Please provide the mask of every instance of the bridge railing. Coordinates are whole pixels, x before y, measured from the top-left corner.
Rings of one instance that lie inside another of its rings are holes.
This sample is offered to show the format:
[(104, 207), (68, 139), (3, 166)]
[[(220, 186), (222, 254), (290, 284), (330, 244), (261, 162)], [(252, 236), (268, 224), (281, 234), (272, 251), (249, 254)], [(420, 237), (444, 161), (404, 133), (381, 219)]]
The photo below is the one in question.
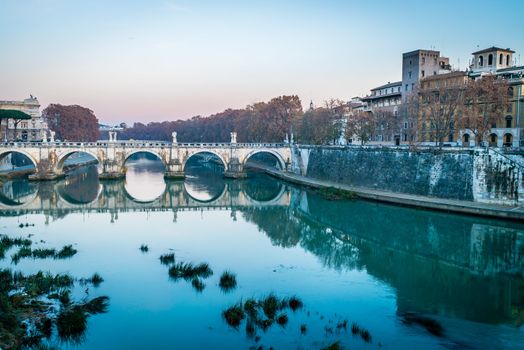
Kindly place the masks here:
[(47, 147), (51, 148), (56, 147), (67, 148), (90, 147), (105, 147), (103, 148), (114, 147), (142, 148), (155, 147), (167, 147), (190, 148), (280, 148), (289, 147), (289, 144), (283, 143), (237, 143), (215, 142), (204, 142), (178, 143), (174, 144), (170, 142), (160, 141), (115, 141), (111, 142), (107, 141), (98, 141), (94, 142), (4, 142), (0, 143), (0, 147), (32, 148), (37, 147)]

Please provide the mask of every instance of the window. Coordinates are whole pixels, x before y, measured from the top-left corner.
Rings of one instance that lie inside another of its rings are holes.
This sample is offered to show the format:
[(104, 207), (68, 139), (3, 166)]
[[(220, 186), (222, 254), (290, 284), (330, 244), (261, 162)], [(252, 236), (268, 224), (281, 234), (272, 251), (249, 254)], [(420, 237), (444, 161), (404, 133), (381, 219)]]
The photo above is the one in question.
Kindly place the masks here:
[(426, 64), (425, 63), (425, 57), (422, 57), (422, 65)]
[(514, 88), (513, 87), (509, 87), (508, 90), (508, 95), (509, 97), (513, 97), (514, 92)]
[(509, 113), (513, 112), (512, 111), (513, 104), (511, 103), (509, 103), (507, 108), (507, 112)]
[(435, 71), (434, 70), (433, 75), (437, 75), (437, 72)]
[(479, 56), (479, 60), (478, 63), (479, 67), (482, 67), (483, 65), (483, 56)]
[(406, 122), (404, 122), (404, 129), (407, 129), (408, 127), (408, 123)]
[(502, 65), (503, 65), (503, 54), (500, 54), (499, 59), (499, 64)]
[(414, 90), (414, 85), (416, 84), (412, 83), (411, 90)]
[(405, 91), (408, 91), (408, 84), (406, 84), (405, 87)]
[(506, 55), (506, 65), (509, 66), (510, 64), (510, 55), (508, 55), (510, 54)]
[(423, 69), (421, 72), (422, 77), (426, 76), (425, 75), (425, 71)]
[(512, 116), (507, 116), (506, 119), (506, 128), (511, 128), (512, 126)]
[(410, 70), (408, 73), (408, 77), (410, 80), (412, 76), (412, 72)]
[(491, 126), (491, 128), (497, 128), (497, 127), (496, 123), (492, 123)]
[(488, 64), (489, 66), (493, 65), (493, 54), (489, 54), (488, 59)]

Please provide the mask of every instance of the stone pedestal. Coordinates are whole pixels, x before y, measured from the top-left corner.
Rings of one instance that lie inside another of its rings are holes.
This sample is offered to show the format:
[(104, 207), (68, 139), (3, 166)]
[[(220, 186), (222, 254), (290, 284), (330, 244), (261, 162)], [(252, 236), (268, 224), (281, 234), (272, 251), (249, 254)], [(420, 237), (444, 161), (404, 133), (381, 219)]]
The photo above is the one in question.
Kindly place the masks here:
[(185, 177), (183, 166), (181, 162), (177, 159), (175, 159), (170, 161), (167, 165), (167, 169), (164, 175), (165, 180), (166, 179), (171, 179), (175, 180), (180, 179), (184, 179)]
[(239, 162), (238, 158), (234, 157), (236, 158), (232, 158), (227, 166), (227, 169), (224, 174), (224, 177), (229, 178), (238, 179), (245, 178), (248, 176), (247, 175), (243, 170), (242, 164)]

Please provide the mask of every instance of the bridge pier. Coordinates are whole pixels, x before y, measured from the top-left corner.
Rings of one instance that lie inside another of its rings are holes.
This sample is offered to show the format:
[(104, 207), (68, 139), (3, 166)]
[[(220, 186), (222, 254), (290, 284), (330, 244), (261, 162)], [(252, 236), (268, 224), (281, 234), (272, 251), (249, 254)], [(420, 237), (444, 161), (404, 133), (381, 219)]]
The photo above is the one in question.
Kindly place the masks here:
[(184, 168), (183, 170), (183, 165), (178, 158), (172, 160), (167, 164), (167, 168), (165, 173), (164, 176), (165, 179), (174, 179), (172, 180), (180, 179), (184, 179), (185, 177)]
[(233, 157), (229, 162), (227, 165), (227, 169), (224, 173), (224, 177), (228, 178), (237, 179), (245, 178), (248, 176), (247, 175), (244, 171), (242, 164), (237, 157)]
[(33, 181), (51, 181), (59, 179), (64, 177), (66, 175), (62, 172), (57, 172), (55, 166), (56, 160), (56, 156), (52, 153), (45, 159), (40, 159), (40, 161), (36, 163), (36, 168), (34, 173), (28, 176), (28, 180)]
[(122, 162), (118, 162), (114, 159), (106, 159), (102, 161), (102, 171), (99, 175), (99, 180), (116, 180), (125, 178), (125, 170), (124, 166), (120, 164)]

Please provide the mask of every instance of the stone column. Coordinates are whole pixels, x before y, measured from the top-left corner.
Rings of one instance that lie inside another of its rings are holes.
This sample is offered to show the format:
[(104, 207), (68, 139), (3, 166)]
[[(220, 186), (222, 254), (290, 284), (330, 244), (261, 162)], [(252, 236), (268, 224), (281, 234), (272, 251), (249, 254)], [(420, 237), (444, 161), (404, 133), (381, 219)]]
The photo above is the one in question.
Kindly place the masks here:
[(173, 142), (170, 154), (170, 158), (168, 163), (166, 165), (167, 168), (164, 177), (166, 179), (177, 180), (185, 178), (184, 169), (184, 165), (180, 154), (177, 145), (176, 132), (173, 132), (172, 135)]

